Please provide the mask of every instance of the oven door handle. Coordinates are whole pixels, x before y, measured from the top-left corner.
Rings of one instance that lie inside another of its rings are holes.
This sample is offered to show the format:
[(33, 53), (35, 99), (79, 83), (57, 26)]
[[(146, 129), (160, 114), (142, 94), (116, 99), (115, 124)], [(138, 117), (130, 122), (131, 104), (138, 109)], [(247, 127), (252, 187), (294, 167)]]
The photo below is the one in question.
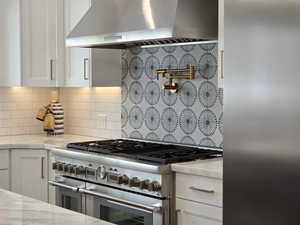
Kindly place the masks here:
[(156, 205), (150, 206), (149, 206), (142, 204), (136, 203), (131, 201), (123, 200), (117, 198), (104, 194), (88, 190), (84, 189), (79, 189), (79, 192), (85, 193), (85, 194), (101, 198), (105, 199), (112, 202), (115, 202), (121, 205), (126, 205), (140, 209), (154, 213), (157, 213), (161, 211), (161, 207), (160, 205), (154, 206)]
[(55, 181), (48, 181), (49, 184), (53, 186), (60, 187), (71, 190), (75, 192), (80, 192), (80, 188), (79, 187), (75, 187), (71, 186), (61, 183), (59, 183)]

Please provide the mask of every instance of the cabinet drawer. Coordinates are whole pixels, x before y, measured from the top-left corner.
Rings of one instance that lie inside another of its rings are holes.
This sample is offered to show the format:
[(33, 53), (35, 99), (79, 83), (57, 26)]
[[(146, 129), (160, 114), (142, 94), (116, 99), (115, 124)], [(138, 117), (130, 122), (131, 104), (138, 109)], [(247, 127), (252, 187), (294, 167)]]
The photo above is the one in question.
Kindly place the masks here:
[(9, 151), (7, 150), (0, 150), (0, 170), (7, 169), (9, 168)]
[(219, 207), (210, 206), (203, 204), (193, 202), (176, 198), (177, 225), (182, 225), (222, 225), (222, 219), (223, 209)]
[(0, 189), (10, 190), (9, 189), (9, 171), (7, 170), (0, 170)]
[(176, 176), (176, 195), (177, 197), (198, 202), (222, 207), (223, 203), (222, 195), (223, 195), (223, 180), (199, 176), (189, 175), (177, 173)]

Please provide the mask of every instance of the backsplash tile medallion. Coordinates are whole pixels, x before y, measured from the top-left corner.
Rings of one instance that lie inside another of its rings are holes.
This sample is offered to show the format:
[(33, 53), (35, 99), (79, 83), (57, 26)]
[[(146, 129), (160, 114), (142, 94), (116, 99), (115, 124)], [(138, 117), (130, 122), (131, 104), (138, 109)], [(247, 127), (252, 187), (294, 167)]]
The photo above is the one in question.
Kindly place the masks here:
[[(196, 145), (222, 147), (223, 139), (223, 90), (217, 88), (217, 66), (217, 44), (207, 44), (203, 45), (194, 45), (147, 48), (134, 48), (122, 51), (122, 106), (121, 113), (122, 137), (188, 144)], [(167, 90), (161, 88), (168, 80), (161, 77), (158, 82), (156, 74), (156, 69), (171, 69), (184, 68), (188, 65), (193, 65), (197, 67), (196, 80), (175, 80), (179, 83), (180, 89), (178, 93), (173, 93)]]

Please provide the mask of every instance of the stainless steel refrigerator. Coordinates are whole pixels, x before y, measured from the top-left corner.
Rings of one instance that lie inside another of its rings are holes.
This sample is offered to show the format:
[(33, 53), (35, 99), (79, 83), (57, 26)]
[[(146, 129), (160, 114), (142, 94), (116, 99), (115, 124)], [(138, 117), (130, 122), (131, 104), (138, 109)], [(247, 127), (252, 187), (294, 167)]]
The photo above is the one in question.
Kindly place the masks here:
[(225, 48), (224, 121), (225, 132), (224, 141), (224, 225), (300, 225), (300, 0), (225, 0)]

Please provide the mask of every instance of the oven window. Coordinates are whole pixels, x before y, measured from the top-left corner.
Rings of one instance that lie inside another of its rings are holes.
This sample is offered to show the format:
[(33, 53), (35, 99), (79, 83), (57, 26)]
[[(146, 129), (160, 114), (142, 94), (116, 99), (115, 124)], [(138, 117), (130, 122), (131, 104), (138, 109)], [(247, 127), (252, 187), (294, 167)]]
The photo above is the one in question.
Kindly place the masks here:
[(78, 207), (79, 205), (78, 199), (67, 195), (62, 195), (61, 197), (61, 201), (62, 207), (73, 211), (80, 212), (80, 208)]
[(105, 206), (102, 205), (100, 209), (100, 219), (104, 220), (117, 225), (145, 225), (145, 217), (141, 215), (139, 215), (123, 210), (119, 208), (112, 208)]

